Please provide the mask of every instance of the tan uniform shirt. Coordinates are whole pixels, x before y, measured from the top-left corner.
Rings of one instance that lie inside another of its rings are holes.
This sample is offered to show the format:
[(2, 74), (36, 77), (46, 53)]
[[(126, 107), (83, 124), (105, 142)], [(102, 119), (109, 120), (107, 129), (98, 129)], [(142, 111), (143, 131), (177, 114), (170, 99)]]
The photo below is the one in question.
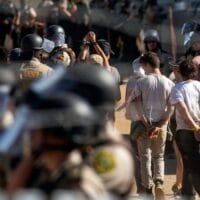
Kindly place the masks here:
[(42, 63), (36, 58), (31, 58), (33, 59), (27, 62), (28, 63), (23, 63), (20, 68), (19, 73), (19, 79), (20, 85), (22, 88), (22, 90), (26, 90), (33, 81), (44, 76), (48, 76), (52, 73), (53, 69), (49, 67), (49, 66)]

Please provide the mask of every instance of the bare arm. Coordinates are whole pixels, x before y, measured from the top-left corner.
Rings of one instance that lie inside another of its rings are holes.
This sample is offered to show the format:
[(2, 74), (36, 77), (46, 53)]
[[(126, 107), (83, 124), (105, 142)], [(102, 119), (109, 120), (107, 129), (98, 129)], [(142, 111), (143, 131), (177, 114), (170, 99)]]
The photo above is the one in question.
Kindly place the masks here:
[(27, 182), (30, 177), (32, 171), (35, 163), (35, 160), (31, 157), (27, 158), (26, 158), (22, 161), (21, 162), (17, 168), (9, 177), (7, 188), (8, 191), (10, 192), (14, 192), (26, 186)]
[(96, 37), (95, 33), (90, 31), (87, 36), (87, 38), (93, 45), (98, 55), (99, 54), (103, 59), (103, 65), (104, 65), (103, 67), (109, 71), (111, 71), (111, 69), (108, 59), (105, 54), (103, 50), (101, 48), (96, 41)]
[(150, 124), (149, 123), (144, 113), (142, 106), (142, 98), (143, 97), (139, 96), (135, 98), (134, 101), (137, 114), (139, 117), (139, 118), (143, 123), (146, 128), (147, 129), (148, 129)]
[(120, 111), (126, 107), (128, 103), (129, 98), (130, 98), (132, 91), (129, 87), (128, 89), (128, 85), (126, 86), (125, 97), (125, 102), (119, 106), (119, 107), (115, 110)]
[(87, 44), (83, 44), (85, 45), (82, 45), (81, 50), (78, 56), (78, 60), (81, 61), (86, 61), (88, 57), (89, 53), (89, 48)]
[(191, 116), (187, 108), (187, 107), (184, 102), (177, 102), (179, 103), (175, 104), (175, 107), (179, 112), (183, 118), (183, 119), (188, 126), (192, 129), (194, 130), (195, 128), (196, 130), (199, 129), (198, 123), (197, 125), (196, 123)]

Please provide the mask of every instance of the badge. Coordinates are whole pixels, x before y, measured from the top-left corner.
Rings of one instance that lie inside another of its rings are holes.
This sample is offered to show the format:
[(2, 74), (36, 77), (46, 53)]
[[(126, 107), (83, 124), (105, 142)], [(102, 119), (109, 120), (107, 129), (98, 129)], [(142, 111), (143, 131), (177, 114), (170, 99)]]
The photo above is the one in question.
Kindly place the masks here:
[(109, 173), (115, 169), (116, 169), (117, 161), (116, 162), (116, 157), (114, 153), (108, 150), (102, 150), (96, 153), (98, 154), (95, 154), (92, 162), (92, 164), (93, 168), (95, 169), (97, 173), (102, 174)]

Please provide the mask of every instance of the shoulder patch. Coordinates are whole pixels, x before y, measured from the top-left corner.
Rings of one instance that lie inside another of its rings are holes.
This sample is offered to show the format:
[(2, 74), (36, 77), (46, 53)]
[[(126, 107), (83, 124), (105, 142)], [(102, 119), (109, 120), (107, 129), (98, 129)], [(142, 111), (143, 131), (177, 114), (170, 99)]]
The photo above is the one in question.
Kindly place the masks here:
[(96, 172), (100, 174), (103, 174), (108, 173), (114, 170), (115, 169), (116, 169), (117, 162), (116, 161), (116, 157), (114, 153), (108, 150), (102, 150), (98, 152), (94, 155), (92, 162), (92, 165)]

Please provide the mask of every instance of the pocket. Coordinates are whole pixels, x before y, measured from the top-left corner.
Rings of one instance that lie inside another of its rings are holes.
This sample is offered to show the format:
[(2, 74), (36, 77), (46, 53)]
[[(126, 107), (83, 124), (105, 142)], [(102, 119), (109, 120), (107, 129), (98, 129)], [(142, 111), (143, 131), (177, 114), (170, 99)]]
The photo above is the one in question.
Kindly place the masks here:
[(200, 131), (196, 132), (194, 132), (194, 136), (197, 142), (200, 142)]
[(143, 121), (134, 121), (136, 122), (132, 122), (131, 125), (131, 131), (130, 135), (132, 140), (134, 141), (138, 139), (139, 137), (144, 136), (145, 136), (146, 130), (146, 129), (143, 123), (141, 122)]

